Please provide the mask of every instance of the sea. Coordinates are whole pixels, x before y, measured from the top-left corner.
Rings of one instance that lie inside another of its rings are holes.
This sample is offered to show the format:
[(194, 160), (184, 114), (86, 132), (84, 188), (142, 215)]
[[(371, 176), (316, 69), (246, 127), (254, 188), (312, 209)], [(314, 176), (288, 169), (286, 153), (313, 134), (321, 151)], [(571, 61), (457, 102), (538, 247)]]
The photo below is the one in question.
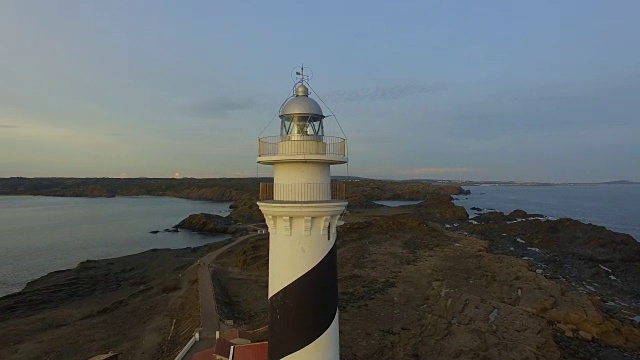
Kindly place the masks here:
[[(170, 228), (189, 215), (201, 212), (228, 215), (230, 203), (219, 203), (160, 197), (79, 198), (31, 196), (0, 196), (0, 296), (21, 290), (27, 282), (53, 271), (76, 267), (78, 263), (88, 259), (102, 259), (133, 254), (155, 248), (180, 248), (198, 246), (228, 238), (228, 236), (207, 236), (189, 232), (151, 234), (150, 231)], [(569, 217), (588, 223), (604, 226), (612, 230), (632, 235), (636, 240), (640, 240), (640, 185), (582, 185), (578, 186), (469, 186), (464, 188), (471, 191), (472, 195), (457, 195), (455, 203), (465, 207), (472, 217), (476, 212), (470, 208), (493, 209), (507, 213), (516, 209), (542, 214), (552, 218)], [(416, 202), (394, 201), (385, 203), (388, 207), (410, 204)]]
[(471, 191), (471, 195), (461, 195), (455, 196), (455, 203), (465, 207), (471, 216), (477, 213), (470, 208), (475, 207), (485, 210), (492, 209), (503, 212), (508, 213), (516, 209), (521, 209), (527, 212), (540, 214), (553, 218), (559, 218), (566, 217), (597, 225), (604, 226), (613, 231), (629, 234), (640, 242), (640, 185), (630, 184), (621, 185), (603, 185), (511, 186), (462, 186)]
[(30, 281), (52, 271), (73, 268), (79, 263), (88, 259), (96, 260), (133, 254), (156, 248), (178, 248), (193, 247), (227, 239), (228, 235), (210, 236), (184, 231), (177, 233), (160, 232), (152, 235), (150, 231), (169, 229), (189, 215), (202, 212), (228, 216), (230, 203), (220, 203), (161, 197), (72, 198), (66, 197), (20, 196), (0, 196), (0, 296), (19, 291)]

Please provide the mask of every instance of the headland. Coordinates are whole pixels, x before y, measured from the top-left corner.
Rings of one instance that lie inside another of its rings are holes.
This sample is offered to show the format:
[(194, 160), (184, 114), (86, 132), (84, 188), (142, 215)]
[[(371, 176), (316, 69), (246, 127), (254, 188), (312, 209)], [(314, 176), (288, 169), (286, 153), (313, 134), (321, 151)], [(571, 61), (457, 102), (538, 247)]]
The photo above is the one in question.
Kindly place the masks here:
[[(363, 180), (348, 182), (349, 211), (339, 229), (338, 256), (341, 356), (346, 359), (389, 358), (475, 359), (480, 358), (519, 359), (640, 359), (640, 331), (637, 320), (640, 312), (640, 245), (630, 236), (569, 219), (551, 220), (539, 215), (516, 211), (509, 214), (489, 212), (470, 220), (464, 208), (454, 205), (451, 196), (465, 193), (459, 186)], [(86, 358), (111, 351), (121, 352), (124, 359), (172, 359), (199, 325), (196, 271), (197, 260), (222, 245), (209, 245), (201, 248), (174, 250), (154, 250), (121, 258), (84, 262), (74, 269), (52, 273), (30, 283), (23, 291), (0, 298), (0, 349), (0, 357), (23, 359), (36, 358)], [(215, 260), (213, 283), (220, 319), (233, 320), (234, 326), (258, 331), (255, 339), (266, 338), (267, 311), (268, 237), (259, 235), (229, 249)], [(148, 191), (152, 195), (234, 201), (230, 220), (199, 214), (188, 217), (179, 227), (204, 232), (243, 234), (234, 224), (260, 222), (262, 217), (255, 205), (256, 192), (252, 180), (228, 189), (221, 182), (204, 188), (190, 187)], [(417, 205), (390, 208), (375, 204), (372, 200), (421, 200)], [(88, 187), (80, 193), (70, 189), (37, 190), (40, 195), (70, 196), (89, 192)], [(140, 195), (140, 191), (103, 189), (113, 196)]]

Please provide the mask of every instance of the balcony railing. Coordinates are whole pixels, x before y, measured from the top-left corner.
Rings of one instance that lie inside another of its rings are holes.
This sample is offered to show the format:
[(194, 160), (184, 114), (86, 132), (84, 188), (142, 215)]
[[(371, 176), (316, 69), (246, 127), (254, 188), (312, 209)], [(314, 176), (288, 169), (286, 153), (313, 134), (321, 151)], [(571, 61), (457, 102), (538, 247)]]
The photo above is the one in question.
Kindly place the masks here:
[(258, 156), (299, 155), (325, 155), (345, 157), (347, 152), (346, 147), (346, 139), (334, 136), (304, 135), (294, 134), (296, 135), (287, 135), (263, 137), (258, 139)]
[(289, 184), (275, 183), (260, 183), (260, 201), (270, 200), (293, 201), (315, 201), (338, 200), (342, 200), (346, 199), (346, 183), (342, 181), (337, 181), (329, 183), (295, 183)]

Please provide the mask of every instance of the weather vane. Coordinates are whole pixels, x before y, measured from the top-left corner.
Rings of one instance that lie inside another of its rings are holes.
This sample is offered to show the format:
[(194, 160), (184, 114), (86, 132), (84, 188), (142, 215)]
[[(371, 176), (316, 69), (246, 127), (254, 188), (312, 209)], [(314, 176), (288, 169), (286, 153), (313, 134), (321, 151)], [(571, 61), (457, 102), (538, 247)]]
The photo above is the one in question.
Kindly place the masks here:
[(294, 80), (292, 76), (292, 80), (293, 79), (295, 84), (301, 84), (308, 83), (309, 81), (313, 76), (313, 71), (309, 68), (307, 66), (306, 70), (310, 71), (312, 75), (309, 75), (305, 74), (305, 68), (303, 63), (298, 67), (298, 66), (294, 67), (293, 71), (295, 71), (295, 75), (296, 77)]

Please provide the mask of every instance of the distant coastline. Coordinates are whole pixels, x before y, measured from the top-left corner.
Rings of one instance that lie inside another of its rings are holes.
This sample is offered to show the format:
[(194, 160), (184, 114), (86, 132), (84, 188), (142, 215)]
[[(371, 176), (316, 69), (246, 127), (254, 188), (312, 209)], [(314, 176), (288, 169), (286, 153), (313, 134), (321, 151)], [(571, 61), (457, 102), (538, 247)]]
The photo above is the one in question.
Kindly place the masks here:
[(432, 184), (454, 185), (465, 186), (580, 186), (603, 185), (640, 185), (640, 182), (627, 180), (619, 180), (603, 182), (538, 182), (516, 181), (482, 181), (460, 180), (445, 180), (423, 179), (413, 179), (409, 180), (401, 180), (403, 181), (412, 182), (416, 181), (429, 183)]
[(493, 209), (507, 213), (517, 209), (521, 209), (528, 212), (542, 214), (554, 218), (561, 218), (565, 217), (603, 226), (615, 231), (629, 234), (640, 241), (640, 225), (637, 220), (637, 214), (640, 210), (640, 186), (628, 186), (605, 184), (580, 186), (563, 185), (551, 186), (490, 186), (486, 185), (470, 186), (465, 186), (472, 194), (468, 196), (456, 196), (455, 204), (465, 206), (470, 215), (478, 209)]

